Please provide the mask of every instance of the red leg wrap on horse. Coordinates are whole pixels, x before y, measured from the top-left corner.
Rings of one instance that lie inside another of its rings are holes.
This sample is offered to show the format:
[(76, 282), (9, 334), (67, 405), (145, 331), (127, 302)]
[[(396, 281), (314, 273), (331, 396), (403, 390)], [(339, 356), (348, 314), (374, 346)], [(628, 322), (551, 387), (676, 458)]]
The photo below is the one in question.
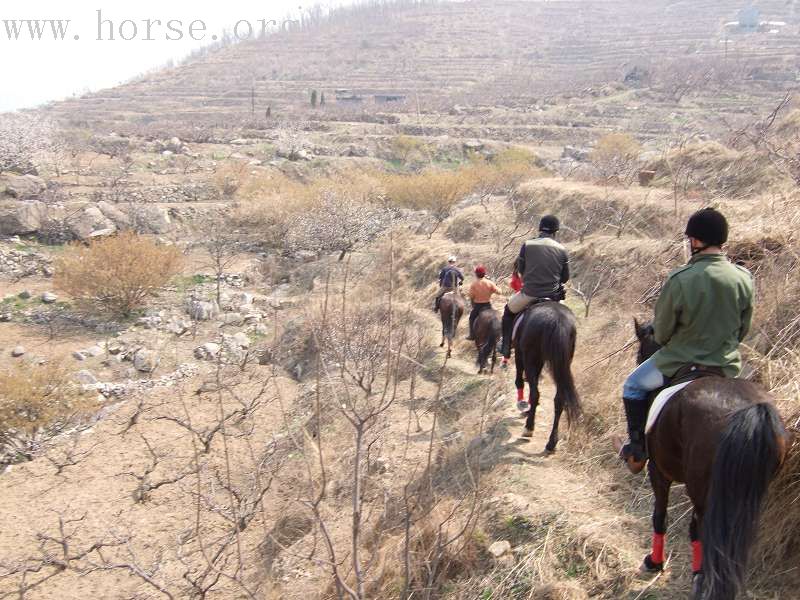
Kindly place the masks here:
[(517, 399), (521, 401), (524, 400), (524, 388), (520, 389), (517, 389)]
[(652, 562), (656, 564), (663, 564), (664, 560), (664, 556), (665, 534), (653, 534), (652, 550), (651, 557)]
[(696, 573), (702, 570), (702, 542), (698, 541), (694, 541), (692, 544), (692, 569), (694, 573)]

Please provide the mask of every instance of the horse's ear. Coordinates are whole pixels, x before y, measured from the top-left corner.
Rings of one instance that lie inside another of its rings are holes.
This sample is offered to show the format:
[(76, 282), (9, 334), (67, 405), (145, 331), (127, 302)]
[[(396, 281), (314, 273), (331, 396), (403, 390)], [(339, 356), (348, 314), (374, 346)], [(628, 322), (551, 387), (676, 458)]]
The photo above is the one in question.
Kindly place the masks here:
[(642, 339), (644, 334), (643, 328), (639, 322), (637, 318), (634, 318), (634, 322), (635, 332), (638, 339)]

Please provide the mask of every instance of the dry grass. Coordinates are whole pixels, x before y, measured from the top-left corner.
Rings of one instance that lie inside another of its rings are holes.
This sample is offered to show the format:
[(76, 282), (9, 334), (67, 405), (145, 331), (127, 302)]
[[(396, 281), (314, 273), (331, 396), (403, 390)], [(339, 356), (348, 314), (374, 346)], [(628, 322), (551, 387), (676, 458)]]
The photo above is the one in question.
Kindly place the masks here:
[(149, 239), (126, 231), (116, 236), (93, 241), (87, 247), (75, 243), (56, 263), (55, 286), (68, 294), (81, 305), (98, 310), (117, 317), (127, 317), (140, 308), (178, 273), (182, 260), (182, 255), (176, 247), (161, 245)]

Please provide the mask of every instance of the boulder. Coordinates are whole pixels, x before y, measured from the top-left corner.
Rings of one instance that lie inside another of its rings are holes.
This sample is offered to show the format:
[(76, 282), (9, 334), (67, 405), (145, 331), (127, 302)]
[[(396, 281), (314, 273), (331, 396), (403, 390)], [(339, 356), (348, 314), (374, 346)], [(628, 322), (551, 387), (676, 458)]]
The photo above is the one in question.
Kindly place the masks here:
[(12, 357), (20, 357), (26, 354), (26, 349), (22, 346), (16, 346), (16, 347), (12, 349), (11, 354)]
[(174, 319), (169, 321), (166, 325), (165, 329), (169, 332), (174, 334), (180, 336), (189, 331), (190, 327), (189, 323), (181, 319)]
[(42, 179), (33, 175), (19, 175), (8, 173), (0, 175), (0, 192), (17, 199), (34, 199), (39, 197), (47, 188), (45, 181)]
[(481, 152), (485, 149), (485, 145), (481, 142), (477, 140), (467, 140), (462, 143), (462, 148), (465, 153), (477, 153)]
[(173, 226), (167, 209), (162, 207), (138, 204), (126, 204), (126, 210), (131, 221), (131, 225), (138, 233), (146, 233), (159, 235), (169, 232)]
[(244, 321), (242, 314), (238, 313), (227, 313), (222, 316), (221, 320), (224, 325), (241, 325)]
[(89, 371), (84, 369), (76, 373), (74, 377), (77, 382), (84, 385), (92, 385), (97, 383), (98, 381), (94, 375)]
[(41, 295), (41, 299), (44, 304), (53, 304), (58, 301), (58, 296), (55, 294), (50, 292), (46, 292)]
[(177, 137), (173, 137), (166, 143), (166, 149), (171, 151), (176, 154), (180, 154), (184, 151), (185, 147), (182, 141)]
[(231, 337), (231, 342), (240, 348), (246, 349), (250, 347), (251, 342), (249, 338), (245, 332), (239, 332)]
[(0, 235), (27, 235), (35, 233), (39, 230), (46, 210), (43, 203), (36, 201), (0, 201)]
[(254, 295), (246, 292), (236, 292), (227, 297), (225, 304), (228, 307), (236, 309), (253, 304), (254, 302)]
[(579, 162), (583, 162), (588, 160), (591, 152), (587, 149), (574, 147), (575, 146), (564, 146), (562, 153), (562, 158), (568, 158)]
[(83, 354), (90, 357), (99, 357), (104, 355), (104, 349), (98, 345), (96, 345), (86, 349), (82, 351)]
[(130, 217), (126, 213), (115, 206), (105, 201), (99, 201), (96, 206), (107, 220), (111, 220), (118, 229), (124, 229), (130, 227), (131, 221)]
[(152, 373), (157, 367), (159, 363), (159, 356), (154, 352), (145, 348), (141, 348), (134, 354), (133, 361), (134, 368), (138, 371), (144, 373)]
[(102, 211), (96, 206), (90, 205), (85, 208), (80, 212), (69, 219), (69, 228), (72, 234), (77, 238), (81, 240), (86, 240), (104, 235), (111, 235), (116, 231), (116, 227), (114, 223), (104, 215)]
[(204, 360), (215, 360), (219, 353), (221, 348), (219, 344), (210, 342), (198, 347), (194, 350), (194, 355), (197, 359)]
[(193, 320), (198, 321), (209, 321), (216, 317), (219, 313), (220, 309), (216, 302), (212, 301), (210, 302), (194, 300), (189, 304), (188, 313)]

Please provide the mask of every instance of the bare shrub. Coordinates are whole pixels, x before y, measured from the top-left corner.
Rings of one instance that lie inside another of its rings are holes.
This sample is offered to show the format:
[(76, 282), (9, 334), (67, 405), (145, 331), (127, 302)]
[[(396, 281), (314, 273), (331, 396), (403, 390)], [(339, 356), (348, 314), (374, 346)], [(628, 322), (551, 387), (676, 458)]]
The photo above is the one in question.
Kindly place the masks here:
[(400, 161), (404, 164), (412, 163), (422, 157), (422, 153), (425, 149), (425, 145), (423, 141), (416, 138), (405, 135), (400, 135), (392, 139), (391, 144), (391, 152), (394, 158)]
[(519, 185), (528, 179), (540, 175), (544, 172), (540, 167), (540, 161), (535, 154), (523, 148), (514, 147), (503, 150), (488, 160), (476, 159), (470, 167), (471, 175), (475, 182), (474, 192), (478, 194), (484, 207), (488, 211), (487, 201), (493, 196), (513, 193)]
[(597, 143), (589, 158), (601, 178), (607, 183), (616, 183), (629, 186), (636, 174), (642, 149), (640, 144), (630, 134), (618, 133), (612, 133), (601, 138)]
[(116, 236), (94, 241), (87, 246), (73, 244), (64, 256), (56, 261), (54, 283), (56, 287), (70, 295), (79, 303), (117, 317), (129, 317), (134, 311), (143, 307), (149, 298), (167, 283), (180, 270), (181, 254), (175, 247), (160, 245), (146, 238), (132, 233), (126, 232)]
[(388, 199), (399, 207), (425, 211), (431, 216), (433, 223), (428, 232), (429, 238), (450, 215), (455, 205), (475, 189), (476, 182), (474, 173), (468, 167), (452, 171), (430, 169), (416, 175), (398, 175), (386, 177), (383, 182)]
[(243, 162), (230, 161), (225, 163), (217, 169), (212, 178), (212, 183), (219, 195), (224, 198), (233, 198), (239, 190), (248, 180), (248, 165)]
[(82, 387), (73, 381), (71, 372), (60, 362), (51, 362), (40, 365), (18, 364), (0, 371), (0, 449), (9, 449), (18, 457), (31, 459), (44, 438), (61, 430), (79, 414), (89, 408), (91, 397)]
[(391, 213), (386, 207), (371, 201), (371, 197), (341, 189), (330, 188), (322, 191), (319, 197), (309, 209), (302, 211), (291, 219), (288, 230), (288, 241), (291, 247), (315, 252), (320, 255), (329, 252), (337, 252), (341, 261), (349, 253), (374, 239), (390, 225)]

